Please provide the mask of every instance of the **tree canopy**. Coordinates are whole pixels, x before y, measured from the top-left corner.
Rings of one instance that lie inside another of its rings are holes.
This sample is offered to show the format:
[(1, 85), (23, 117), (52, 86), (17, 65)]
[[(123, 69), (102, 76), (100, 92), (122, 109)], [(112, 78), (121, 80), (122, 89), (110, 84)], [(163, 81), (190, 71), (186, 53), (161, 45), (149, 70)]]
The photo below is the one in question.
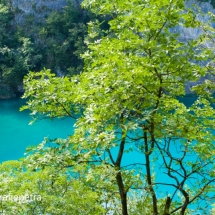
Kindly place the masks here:
[[(207, 207), (211, 205), (215, 179), (214, 165), (215, 153), (214, 139), (215, 115), (213, 94), (214, 58), (213, 42), (214, 38), (214, 30), (210, 25), (202, 24), (196, 17), (197, 9), (185, 7), (183, 0), (145, 1), (140, 0), (98, 1), (84, 0), (83, 6), (98, 15), (103, 15), (109, 18), (110, 29), (106, 31), (102, 38), (97, 38), (101, 31), (99, 22), (89, 22), (89, 30), (88, 49), (82, 56), (84, 60), (84, 68), (81, 74), (70, 77), (57, 77), (46, 69), (36, 73), (31, 72), (24, 80), (25, 90), (24, 98), (28, 98), (27, 105), (21, 109), (31, 109), (34, 120), (47, 116), (51, 118), (60, 117), (71, 117), (76, 119), (74, 134), (65, 139), (46, 140), (37, 147), (31, 149), (26, 159), (27, 164), (26, 168), (34, 169), (35, 178), (41, 172), (53, 171), (58, 180), (62, 180), (61, 170), (70, 176), (61, 184), (70, 183), (73, 178), (82, 184), (78, 189), (86, 195), (93, 195), (92, 203), (96, 208), (87, 214), (101, 214), (102, 207), (106, 214), (146, 214), (161, 215), (178, 214), (182, 215), (202, 211), (209, 214)], [(185, 40), (175, 30), (179, 26), (186, 29), (193, 28), (202, 29), (202, 33), (194, 38)], [(190, 82), (195, 83), (191, 90), (196, 96), (196, 100), (189, 106), (184, 105), (183, 98), (187, 96), (187, 87)], [(61, 186), (53, 198), (60, 198)], [(67, 188), (72, 190), (74, 186), (80, 186), (72, 183)], [(46, 190), (43, 194), (51, 197), (50, 191)], [(31, 186), (36, 186), (33, 180)]]

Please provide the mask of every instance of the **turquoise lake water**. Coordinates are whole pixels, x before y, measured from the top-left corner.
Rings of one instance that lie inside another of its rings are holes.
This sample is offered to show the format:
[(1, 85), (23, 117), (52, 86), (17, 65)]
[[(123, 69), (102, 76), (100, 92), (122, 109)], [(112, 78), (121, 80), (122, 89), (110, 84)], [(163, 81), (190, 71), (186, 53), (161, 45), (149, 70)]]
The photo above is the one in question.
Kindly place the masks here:
[(72, 134), (74, 121), (70, 118), (60, 119), (56, 119), (52, 121), (48, 119), (39, 121), (34, 123), (33, 125), (29, 125), (31, 118), (28, 111), (24, 111), (20, 112), (19, 109), (25, 102), (21, 99), (11, 99), (9, 100), (0, 100), (0, 149), (1, 147), (0, 154), (0, 162), (17, 159), (24, 156), (25, 151), (26, 147), (34, 145), (41, 143), (44, 137), (55, 138), (64, 138)]
[[(59, 119), (55, 119), (52, 121), (48, 119), (39, 121), (34, 123), (33, 125), (29, 125), (31, 118), (28, 111), (24, 111), (20, 112), (19, 109), (21, 106), (25, 104), (25, 101), (21, 99), (10, 99), (8, 100), (0, 100), (0, 145), (1, 149), (0, 154), (0, 162), (13, 159), (17, 159), (24, 156), (25, 150), (27, 146), (36, 145), (42, 142), (43, 138), (48, 136), (50, 138), (64, 138), (73, 133), (74, 127), (73, 129), (74, 122), (71, 118)], [(195, 98), (193, 97), (188, 97), (183, 101), (189, 106), (194, 102)], [(143, 160), (143, 154), (139, 155), (136, 155), (133, 159), (138, 162), (139, 159)], [(130, 158), (124, 157), (124, 162)]]

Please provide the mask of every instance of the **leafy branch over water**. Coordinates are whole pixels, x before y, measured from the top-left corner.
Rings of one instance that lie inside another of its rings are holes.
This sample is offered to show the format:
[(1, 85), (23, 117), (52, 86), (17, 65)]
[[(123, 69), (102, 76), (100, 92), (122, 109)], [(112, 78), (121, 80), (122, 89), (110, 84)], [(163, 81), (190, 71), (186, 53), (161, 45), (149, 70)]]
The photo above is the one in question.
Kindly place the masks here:
[[(75, 118), (75, 132), (65, 140), (46, 140), (37, 147), (31, 150), (28, 156), (24, 161), (25, 167), (36, 174), (51, 169), (52, 175), (58, 179), (49, 181), (48, 187), (53, 191), (53, 186), (61, 176), (62, 172), (68, 176), (62, 184), (68, 186), (61, 195), (66, 194), (74, 188), (72, 181), (85, 189), (87, 195), (95, 195), (92, 203), (89, 207), (87, 196), (85, 208), (80, 214), (100, 214), (104, 213), (123, 214), (146, 214), (161, 215), (178, 214), (182, 215), (200, 211), (207, 213), (207, 205), (211, 206), (211, 196), (214, 192), (215, 175), (214, 170), (214, 156), (215, 150), (214, 141), (215, 111), (213, 107), (214, 100), (213, 96), (214, 56), (213, 46), (205, 46), (213, 43), (214, 29), (205, 25), (203, 33), (194, 39), (183, 41), (180, 36), (169, 30), (180, 25), (186, 28), (201, 28), (202, 24), (196, 17), (195, 12), (184, 7), (184, 1), (159, 0), (147, 1), (132, 0), (128, 1), (91, 1), (85, 0), (82, 5), (95, 13), (111, 17), (109, 22), (110, 28), (100, 40), (95, 40), (99, 27), (98, 23), (89, 23), (89, 34), (92, 38), (88, 42), (88, 50), (82, 56), (84, 60), (84, 69), (82, 73), (71, 78), (66, 77), (60, 78), (45, 69), (38, 73), (31, 73), (24, 79), (25, 91), (24, 98), (29, 98), (27, 105), (22, 109), (30, 109), (35, 117), (47, 116), (52, 118), (65, 116)], [(196, 82), (201, 79), (206, 79), (203, 83), (196, 84), (191, 90), (198, 96), (196, 100), (189, 108), (182, 103), (179, 98), (185, 96), (188, 82)], [(49, 210), (45, 202), (40, 208), (38, 202), (35, 206), (36, 209), (55, 214), (54, 210)], [(81, 201), (77, 203), (77, 207), (86, 200), (84, 196)], [(43, 186), (41, 190), (48, 196), (46, 190)], [(65, 209), (64, 213), (73, 214)], [(30, 186), (35, 187), (33, 180)], [(60, 191), (55, 194), (59, 196)], [(57, 207), (51, 203), (53, 208)]]

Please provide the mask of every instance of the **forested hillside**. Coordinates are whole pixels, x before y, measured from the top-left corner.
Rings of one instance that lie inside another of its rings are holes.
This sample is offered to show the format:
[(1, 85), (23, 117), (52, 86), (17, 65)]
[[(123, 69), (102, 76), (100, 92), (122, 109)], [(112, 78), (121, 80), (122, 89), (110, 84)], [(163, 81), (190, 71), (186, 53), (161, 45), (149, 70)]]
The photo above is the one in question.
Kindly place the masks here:
[(88, 12), (83, 10), (80, 6), (79, 2), (67, 1), (36, 2), (32, 1), (15, 1), (5, 0), (0, 3), (0, 81), (0, 98), (4, 98), (13, 97), (17, 91), (22, 91), (22, 85), (23, 77), (30, 71), (38, 71), (45, 67), (50, 69), (59, 75), (66, 75), (71, 76), (80, 72), (83, 67), (83, 62), (80, 57), (80, 54), (86, 50), (86, 45), (83, 41), (87, 34), (87, 22), (96, 18)]

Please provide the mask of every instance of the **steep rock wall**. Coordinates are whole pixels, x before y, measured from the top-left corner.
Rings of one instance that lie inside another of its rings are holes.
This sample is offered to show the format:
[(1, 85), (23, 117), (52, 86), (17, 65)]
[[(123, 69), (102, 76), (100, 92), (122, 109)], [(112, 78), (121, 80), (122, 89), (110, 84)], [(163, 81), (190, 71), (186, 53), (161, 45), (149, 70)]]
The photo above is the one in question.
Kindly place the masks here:
[[(186, 5), (187, 5), (188, 8), (192, 8), (193, 6), (191, 5), (195, 4), (201, 11), (201, 13), (196, 9), (195, 8), (196, 12), (197, 19), (201, 21), (202, 23), (206, 23), (209, 22), (210, 18), (210, 17), (205, 14), (208, 14), (209, 12), (215, 14), (215, 10), (213, 6), (211, 5), (210, 1), (206, 2), (205, 2), (198, 0), (189, 0)], [(190, 40), (191, 39), (196, 38), (202, 34), (203, 33), (204, 33), (202, 29), (200, 28), (185, 28), (181, 26), (179, 26), (173, 30), (176, 32), (179, 32), (180, 34), (181, 40), (185, 42)], [(205, 77), (201, 77), (197, 82), (188, 82), (187, 86), (185, 88), (186, 93), (188, 94), (193, 93), (191, 90), (192, 87), (202, 83), (207, 79), (214, 79), (214, 77), (210, 77), (206, 76)], [(208, 42), (204, 44), (206, 48), (213, 47), (214, 45), (213, 43)], [(211, 24), (215, 29), (215, 23), (211, 23)], [(204, 15), (200, 14), (203, 13)]]
[[(16, 10), (15, 17), (14, 22), (15, 20), (15, 24), (20, 24), (18, 25), (25, 23), (26, 17), (33, 16), (35, 17), (35, 22), (41, 22), (45, 21), (45, 17), (48, 16), (46, 15), (53, 11), (58, 11), (63, 10), (63, 8), (67, 5), (69, 1), (67, 0), (12, 0), (11, 2), (13, 10)], [(76, 3), (78, 3), (78, 1), (72, 0), (71, 1), (71, 2)]]

